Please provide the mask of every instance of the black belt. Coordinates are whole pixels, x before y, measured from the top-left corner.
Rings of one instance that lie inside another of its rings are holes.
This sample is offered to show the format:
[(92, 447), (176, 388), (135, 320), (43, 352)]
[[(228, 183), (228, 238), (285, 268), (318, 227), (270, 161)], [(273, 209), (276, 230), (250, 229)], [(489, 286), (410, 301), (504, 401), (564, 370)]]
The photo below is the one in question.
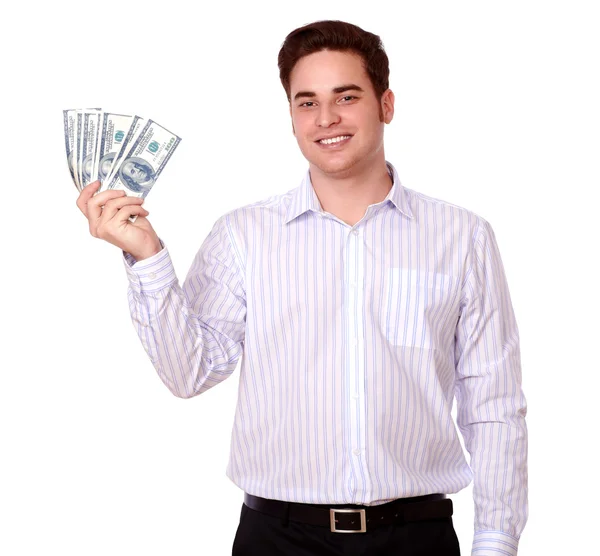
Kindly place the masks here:
[(369, 528), (392, 524), (401, 524), (405, 522), (433, 519), (447, 519), (453, 515), (453, 501), (444, 494), (431, 494), (408, 498), (400, 498), (383, 504), (372, 506), (349, 504), (310, 504), (268, 499), (244, 493), (244, 504), (250, 508), (272, 516), (308, 524), (329, 527), (332, 532), (347, 533), (366, 532), (368, 524)]

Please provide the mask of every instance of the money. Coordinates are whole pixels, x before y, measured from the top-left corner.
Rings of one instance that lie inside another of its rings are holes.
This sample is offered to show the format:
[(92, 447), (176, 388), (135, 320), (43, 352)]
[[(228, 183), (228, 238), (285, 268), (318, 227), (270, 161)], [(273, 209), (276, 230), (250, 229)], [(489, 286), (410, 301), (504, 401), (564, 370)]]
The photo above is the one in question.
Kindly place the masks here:
[(99, 108), (94, 108), (90, 109), (69, 109), (63, 110), (63, 115), (65, 142), (68, 167), (73, 181), (77, 189), (81, 190), (81, 182), (82, 182), (80, 158), (82, 125), (82, 113), (88, 111), (92, 112), (102, 110)]
[(108, 188), (118, 190), (124, 190), (126, 194), (145, 198), (153, 186), (181, 140), (178, 136), (172, 133), (152, 120), (148, 120), (136, 138), (132, 138), (131, 142), (123, 150), (123, 155), (118, 166), (114, 171)]
[(73, 181), (76, 188), (79, 189), (76, 179), (75, 180), (76, 171), (74, 159), (75, 123), (75, 110), (68, 110), (63, 110), (64, 131), (66, 152), (68, 167)]
[(113, 162), (105, 183), (102, 184), (101, 191), (108, 189), (108, 184), (111, 182), (115, 172), (119, 167), (122, 160), (123, 156), (131, 142), (136, 140), (146, 120), (142, 117), (135, 115), (133, 119), (128, 131), (124, 139), (120, 149)]
[(80, 152), (81, 154), (82, 132), (83, 128), (82, 123), (82, 111), (78, 109), (75, 112), (75, 123), (74, 160), (76, 175), (77, 186), (80, 190), (82, 189), (81, 182), (82, 184), (81, 167), (81, 159)]
[(124, 141), (132, 125), (134, 116), (104, 112), (100, 132), (100, 140), (98, 144), (98, 153), (97, 178), (102, 182), (101, 191), (110, 173), (114, 163), (124, 143)]
[[(96, 194), (108, 189), (123, 190), (126, 194), (145, 198), (164, 169), (182, 139), (152, 120), (136, 115), (128, 115), (104, 111), (100, 108), (63, 109), (64, 138), (68, 169), (75, 187), (80, 191), (86, 186), (95, 181), (100, 179), (101, 185)], [(129, 220), (133, 223), (137, 217), (133, 215)]]
[(98, 128), (102, 112), (95, 110), (93, 111), (85, 111), (82, 113), (83, 129), (81, 144), (81, 172), (82, 180), (81, 184), (83, 188), (97, 179), (97, 168), (96, 161), (98, 137)]

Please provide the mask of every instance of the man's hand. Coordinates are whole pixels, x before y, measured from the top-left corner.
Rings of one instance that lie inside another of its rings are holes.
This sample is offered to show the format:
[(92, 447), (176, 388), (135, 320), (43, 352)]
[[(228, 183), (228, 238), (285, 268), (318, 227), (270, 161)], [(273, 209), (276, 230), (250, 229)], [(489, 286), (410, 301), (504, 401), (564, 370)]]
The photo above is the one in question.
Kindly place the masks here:
[[(100, 185), (99, 179), (83, 188), (76, 202), (77, 206), (88, 220), (89, 224), (89, 230), (92, 236), (106, 241), (129, 253), (138, 261), (149, 257), (157, 253), (162, 249), (159, 238), (146, 217), (150, 213), (141, 206), (143, 199), (135, 196), (127, 196), (123, 190), (107, 190), (94, 196)], [(136, 221), (132, 223), (128, 220), (131, 215), (137, 215)]]

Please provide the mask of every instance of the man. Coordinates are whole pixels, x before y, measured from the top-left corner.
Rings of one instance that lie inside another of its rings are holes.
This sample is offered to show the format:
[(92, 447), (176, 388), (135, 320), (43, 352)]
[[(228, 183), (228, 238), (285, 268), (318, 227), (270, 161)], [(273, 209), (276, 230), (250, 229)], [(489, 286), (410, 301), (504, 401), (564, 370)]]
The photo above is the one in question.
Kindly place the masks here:
[[(388, 60), (378, 37), (344, 21), (319, 21), (296, 30), (287, 36), (279, 55), (280, 76), (289, 101), (292, 130), (310, 167), (298, 188), (229, 212), (218, 219), (198, 252), (181, 289), (166, 247), (151, 227), (140, 200), (111, 190), (92, 197), (97, 185), (86, 187), (77, 204), (88, 218), (91, 233), (123, 249), (133, 323), (161, 379), (176, 397), (195, 397), (230, 376), (242, 355), (239, 390), (227, 476), (245, 492), (232, 555), (460, 555), (459, 544), (453, 527), (451, 493), (459, 492), (474, 479), (475, 527), (472, 555), (515, 555), (527, 517), (527, 455), (526, 402), (521, 387), (519, 337), (499, 251), (490, 223), (471, 211), (401, 186), (396, 168), (384, 158), (383, 131), (394, 114), (394, 96), (388, 85)], [(472, 460), (468, 466), (450, 412), (456, 395), (457, 422)]]

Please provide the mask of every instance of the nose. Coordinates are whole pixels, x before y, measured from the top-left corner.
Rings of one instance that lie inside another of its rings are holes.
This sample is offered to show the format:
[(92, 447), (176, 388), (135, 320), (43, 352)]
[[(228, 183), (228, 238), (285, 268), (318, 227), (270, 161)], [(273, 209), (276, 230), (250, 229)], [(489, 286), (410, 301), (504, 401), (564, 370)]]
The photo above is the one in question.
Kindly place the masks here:
[(333, 123), (339, 122), (340, 117), (335, 107), (330, 106), (326, 103), (323, 103), (320, 108), (318, 112), (317, 119), (317, 124), (321, 127), (329, 127)]

